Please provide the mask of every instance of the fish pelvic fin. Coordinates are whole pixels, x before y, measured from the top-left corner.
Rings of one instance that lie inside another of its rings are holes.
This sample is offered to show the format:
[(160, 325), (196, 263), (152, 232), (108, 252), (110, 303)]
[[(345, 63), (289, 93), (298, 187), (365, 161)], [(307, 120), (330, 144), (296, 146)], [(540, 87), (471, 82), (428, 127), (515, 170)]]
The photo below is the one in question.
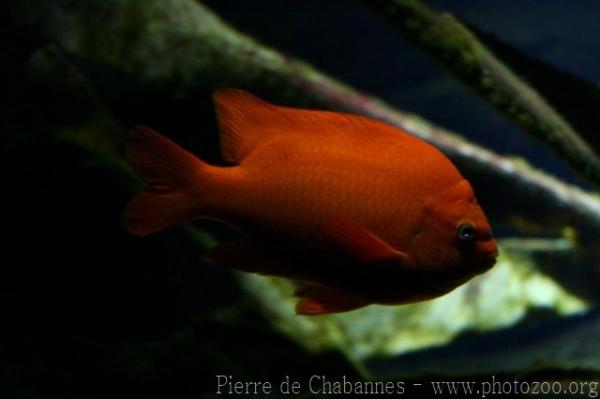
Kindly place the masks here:
[(123, 216), (123, 224), (126, 230), (132, 234), (140, 237), (159, 232), (173, 226), (187, 221), (197, 215), (201, 206), (200, 200), (210, 166), (162, 135), (147, 127), (139, 126), (131, 130), (126, 139), (126, 155), (128, 162), (134, 171), (146, 184), (145, 190), (137, 195), (128, 205)]
[(322, 285), (307, 285), (296, 290), (295, 295), (301, 298), (296, 307), (296, 313), (299, 315), (309, 315), (311, 316), (349, 311), (369, 305), (370, 303), (362, 299), (356, 297), (344, 291), (335, 288)]

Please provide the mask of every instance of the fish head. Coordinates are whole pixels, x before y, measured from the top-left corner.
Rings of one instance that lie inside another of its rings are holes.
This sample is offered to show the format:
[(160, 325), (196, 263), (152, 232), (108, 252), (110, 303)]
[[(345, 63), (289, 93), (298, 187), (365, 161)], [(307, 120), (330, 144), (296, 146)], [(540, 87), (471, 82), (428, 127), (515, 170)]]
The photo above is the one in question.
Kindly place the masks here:
[(464, 179), (459, 182), (425, 201), (425, 215), (419, 232), (415, 238), (413, 245), (413, 249), (419, 268), (446, 281), (450, 285), (457, 285), (468, 280), (475, 275), (489, 270), (495, 263), (498, 252), (497, 244), (493, 237), (491, 228), (483, 211), (477, 202), (473, 191), (469, 183)]

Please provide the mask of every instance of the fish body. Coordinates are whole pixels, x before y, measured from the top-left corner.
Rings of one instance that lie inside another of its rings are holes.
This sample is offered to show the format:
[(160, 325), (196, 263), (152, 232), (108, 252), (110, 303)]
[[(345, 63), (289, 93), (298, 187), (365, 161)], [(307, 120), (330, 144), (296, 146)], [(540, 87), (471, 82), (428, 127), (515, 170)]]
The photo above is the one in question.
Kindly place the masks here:
[(348, 114), (275, 106), (240, 90), (229, 89), (216, 92), (214, 99), (221, 132), (222, 156), (233, 166), (219, 167), (205, 163), (159, 134), (147, 128), (135, 128), (128, 139), (128, 158), (132, 168), (147, 182), (148, 188), (132, 201), (125, 214), (125, 226), (135, 235), (144, 236), (193, 218), (213, 218), (233, 226), (247, 235), (242, 243), (226, 244), (210, 251), (205, 257), (218, 264), (246, 271), (293, 278), (307, 283), (295, 293), (301, 298), (296, 311), (302, 314), (318, 314), (350, 310), (373, 303), (388, 304), (410, 303), (442, 295), (493, 265), (497, 250), (489, 225), (469, 184), (449, 160), (431, 145), (407, 133), (380, 122)]

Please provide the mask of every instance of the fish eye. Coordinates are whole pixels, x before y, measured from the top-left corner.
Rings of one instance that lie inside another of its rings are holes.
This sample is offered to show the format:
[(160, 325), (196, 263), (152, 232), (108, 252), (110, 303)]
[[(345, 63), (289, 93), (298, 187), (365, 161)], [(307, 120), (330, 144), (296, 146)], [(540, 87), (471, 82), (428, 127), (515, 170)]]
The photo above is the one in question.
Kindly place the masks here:
[(475, 238), (476, 234), (477, 231), (475, 226), (471, 223), (466, 222), (460, 224), (457, 229), (457, 236), (461, 241), (465, 241), (466, 242), (471, 241)]

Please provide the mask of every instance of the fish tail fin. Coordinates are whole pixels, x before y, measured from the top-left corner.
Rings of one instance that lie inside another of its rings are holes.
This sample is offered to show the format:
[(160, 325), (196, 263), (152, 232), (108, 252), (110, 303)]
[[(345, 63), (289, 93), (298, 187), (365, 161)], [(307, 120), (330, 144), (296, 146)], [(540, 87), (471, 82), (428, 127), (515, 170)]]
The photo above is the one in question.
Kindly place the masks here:
[(202, 194), (205, 190), (209, 165), (162, 135), (147, 127), (137, 126), (129, 133), (126, 139), (126, 154), (128, 162), (137, 175), (147, 184), (145, 190), (137, 195), (128, 205), (123, 216), (123, 224), (126, 230), (136, 236), (143, 237), (166, 229), (173, 226), (187, 221), (197, 216), (202, 206), (201, 202)]

